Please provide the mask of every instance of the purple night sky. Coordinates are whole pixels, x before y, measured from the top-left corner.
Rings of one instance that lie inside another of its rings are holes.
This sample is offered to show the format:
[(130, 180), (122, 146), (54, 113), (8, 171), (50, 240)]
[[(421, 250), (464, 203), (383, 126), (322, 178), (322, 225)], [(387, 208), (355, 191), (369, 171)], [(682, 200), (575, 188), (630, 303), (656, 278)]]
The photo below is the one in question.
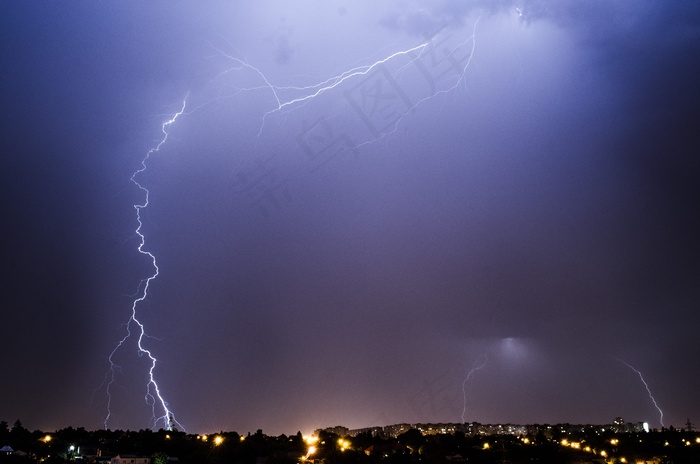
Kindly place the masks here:
[[(341, 424), (353, 428), (407, 422), (609, 423), (617, 416), (659, 427), (700, 421), (700, 159), (700, 3), (691, 0), (339, 1), (40, 1), (0, 3), (2, 131), (2, 327), (0, 419), (47, 431), (69, 426), (97, 429), (106, 426), (110, 353), (126, 334), (131, 307), (154, 267), (139, 251), (135, 207), (145, 196), (129, 179), (162, 138), (161, 125), (186, 105), (185, 111), (168, 129), (168, 139), (135, 178), (150, 191), (148, 207), (141, 210), (146, 250), (156, 255), (159, 272), (136, 311), (147, 332), (142, 342), (158, 359), (154, 375), (174, 417), (188, 432), (254, 431), (281, 435)], [(112, 358), (119, 367), (111, 388), (110, 429), (156, 428), (145, 396), (149, 364), (130, 337)], [(655, 406), (635, 368), (640, 371), (664, 416)]]

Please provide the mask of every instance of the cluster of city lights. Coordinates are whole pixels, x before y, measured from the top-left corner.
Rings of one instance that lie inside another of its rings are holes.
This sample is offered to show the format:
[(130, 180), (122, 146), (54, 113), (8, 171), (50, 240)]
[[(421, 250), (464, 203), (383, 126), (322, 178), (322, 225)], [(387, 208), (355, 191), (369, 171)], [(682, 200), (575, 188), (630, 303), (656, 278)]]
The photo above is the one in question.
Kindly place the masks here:
[(346, 449), (350, 449), (351, 445), (350, 441), (349, 440), (340, 438), (339, 440), (338, 438), (338, 446), (341, 451), (345, 451)]
[[(608, 452), (605, 450), (601, 450), (599, 451), (587, 445), (583, 445), (584, 441), (579, 442), (575, 441), (571, 441), (564, 439), (560, 442), (562, 446), (569, 447), (578, 450), (582, 450), (588, 453), (597, 454), (604, 458), (608, 456)], [(609, 441), (613, 446), (617, 445), (618, 441), (617, 439), (613, 439)], [(621, 460), (621, 462), (626, 462), (625, 460)]]
[[(583, 446), (583, 441), (581, 442), (570, 441), (566, 439), (562, 439), (560, 443), (563, 446), (578, 450), (582, 450), (586, 452), (601, 456), (603, 458), (609, 458), (610, 454), (607, 450), (597, 450), (588, 446)], [(700, 444), (700, 437), (698, 437), (693, 440), (681, 439), (682, 443), (686, 446), (689, 446), (693, 444)], [(614, 438), (610, 440), (610, 445), (614, 448), (619, 445), (619, 439)], [(624, 456), (620, 456), (617, 461), (621, 463), (629, 463), (628, 459)], [(635, 464), (644, 464), (644, 461), (635, 461)], [(670, 445), (668, 441), (666, 441), (663, 446), (668, 446)], [(641, 443), (644, 441), (640, 439), (639, 442)]]
[[(318, 450), (319, 440), (320, 440), (318, 436), (303, 436), (304, 443), (306, 444), (307, 448), (306, 454), (300, 459), (303, 461), (308, 461)], [(351, 449), (352, 444), (348, 439), (342, 438), (338, 438), (337, 443), (338, 449), (342, 452)], [(325, 440), (319, 443), (325, 446)]]
[(320, 438), (316, 436), (304, 436), (303, 439), (307, 446), (307, 451), (306, 455), (302, 456), (301, 460), (304, 461), (308, 460), (312, 455), (316, 453), (317, 449), (317, 444)]
[[(220, 435), (215, 435), (211, 441), (216, 446), (218, 446), (222, 444), (224, 440), (224, 437)], [(199, 440), (203, 442), (208, 442), (210, 438), (208, 435), (204, 434), (202, 435), (197, 435), (197, 440)], [(243, 437), (241, 437), (242, 441)]]

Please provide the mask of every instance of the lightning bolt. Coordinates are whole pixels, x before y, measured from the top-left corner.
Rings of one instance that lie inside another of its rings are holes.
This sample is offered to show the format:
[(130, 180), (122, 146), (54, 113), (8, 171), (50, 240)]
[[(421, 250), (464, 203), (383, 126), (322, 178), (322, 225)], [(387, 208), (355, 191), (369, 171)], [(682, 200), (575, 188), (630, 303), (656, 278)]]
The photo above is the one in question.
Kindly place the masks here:
[(148, 292), (151, 282), (159, 276), (159, 270), (155, 255), (145, 249), (145, 236), (142, 230), (143, 223), (141, 217), (142, 210), (146, 209), (149, 204), (149, 190), (137, 180), (138, 176), (147, 169), (147, 162), (151, 156), (158, 152), (168, 139), (170, 126), (184, 113), (189, 92), (183, 100), (181, 109), (168, 120), (163, 123), (161, 127), (162, 136), (159, 142), (145, 154), (138, 169), (132, 173), (130, 180), (144, 195), (143, 203), (137, 203), (133, 205), (136, 212), (137, 227), (134, 234), (139, 237), (138, 252), (149, 259), (153, 268), (153, 273), (148, 277), (142, 280), (131, 308), (131, 314), (126, 326), (126, 334), (116, 345), (108, 357), (110, 368), (106, 375), (107, 413), (103, 423), (106, 430), (111, 416), (112, 388), (116, 380), (116, 375), (121, 368), (113, 359), (120, 349), (132, 336), (136, 337), (137, 352), (139, 356), (147, 356), (150, 362), (145, 397), (146, 403), (151, 406), (153, 427), (157, 427), (161, 421), (165, 429), (171, 430), (174, 425), (184, 429), (175, 419), (174, 415), (163, 396), (155, 377), (155, 371), (157, 360), (151, 351), (144, 346), (144, 339), (147, 335), (144, 324), (138, 318), (137, 306), (148, 297)]
[(466, 384), (471, 378), (475, 372), (483, 368), (487, 365), (488, 359), (487, 353), (484, 353), (478, 357), (473, 364), (471, 369), (462, 383), (463, 401), (463, 409), (461, 417), (463, 425), (465, 423), (465, 419), (467, 404)]
[[(398, 51), (369, 65), (362, 66), (353, 68), (338, 75), (328, 78), (321, 82), (302, 87), (292, 86), (277, 86), (272, 84), (260, 69), (212, 45), (221, 55), (234, 62), (235, 66), (221, 73), (222, 75), (232, 71), (247, 68), (259, 75), (264, 82), (264, 86), (253, 88), (245, 90), (256, 90), (262, 88), (269, 88), (276, 101), (276, 107), (264, 113), (257, 136), (262, 135), (267, 118), (275, 113), (281, 112), (286, 109), (290, 110), (295, 106), (300, 106), (326, 92), (333, 90), (349, 79), (359, 76), (365, 76), (379, 66), (401, 56), (423, 49), (428, 46), (428, 41), (406, 50)], [(292, 90), (302, 92), (301, 96), (287, 100), (282, 100), (279, 95), (279, 91)]]
[(638, 375), (646, 390), (650, 399), (660, 415), (659, 421), (662, 427), (664, 427), (663, 418), (663, 412), (657, 403), (647, 383), (643, 377), (642, 373), (634, 367), (623, 360), (619, 358), (614, 358), (625, 365), (632, 370)]
[[(269, 89), (275, 101), (275, 107), (264, 113), (257, 135), (258, 139), (264, 131), (267, 119), (277, 113), (286, 113), (302, 106), (319, 97), (323, 94), (338, 88), (351, 79), (366, 76), (381, 66), (402, 57), (409, 57), (409, 63), (390, 74), (394, 77), (401, 73), (411, 64), (422, 58), (429, 49), (432, 42), (440, 33), (427, 37), (425, 41), (415, 46), (395, 52), (370, 64), (355, 67), (317, 83), (304, 86), (281, 86), (273, 84), (259, 68), (239, 58), (228, 53), (209, 42), (210, 46), (223, 57), (233, 62), (234, 66), (221, 72), (219, 76), (243, 69), (248, 69), (258, 75), (264, 84), (256, 87), (252, 87), (240, 90), (247, 91)], [(471, 48), (466, 62), (457, 74), (454, 84), (449, 87), (419, 99), (411, 107), (404, 111), (394, 123), (392, 129), (375, 138), (348, 148), (344, 150), (354, 150), (370, 144), (395, 132), (404, 118), (425, 102), (438, 96), (447, 94), (458, 88), (463, 82), (465, 74), (471, 63), (476, 45), (476, 28), (481, 18), (477, 18), (474, 24), (472, 34), (467, 39), (453, 47), (452, 52), (471, 43)], [(297, 92), (297, 96), (287, 99), (281, 97), (282, 92)]]

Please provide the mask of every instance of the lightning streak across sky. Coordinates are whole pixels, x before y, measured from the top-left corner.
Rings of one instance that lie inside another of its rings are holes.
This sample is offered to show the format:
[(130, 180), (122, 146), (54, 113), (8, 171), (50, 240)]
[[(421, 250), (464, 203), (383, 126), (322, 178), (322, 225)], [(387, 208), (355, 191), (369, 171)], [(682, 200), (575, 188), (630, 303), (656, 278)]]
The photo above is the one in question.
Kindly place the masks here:
[[(155, 255), (144, 249), (145, 241), (145, 236), (142, 231), (141, 211), (149, 206), (149, 190), (138, 181), (137, 177), (147, 169), (147, 162), (150, 156), (158, 152), (168, 138), (168, 129), (185, 111), (188, 94), (183, 101), (181, 108), (176, 114), (162, 124), (161, 129), (163, 135), (158, 144), (147, 152), (141, 162), (141, 166), (131, 175), (130, 180), (145, 195), (142, 203), (134, 204), (138, 226), (134, 232), (139, 238), (138, 252), (150, 259), (153, 269), (153, 274), (141, 281), (138, 294), (131, 307), (131, 315), (126, 325), (126, 334), (117, 344), (109, 356), (110, 369), (107, 374), (107, 414), (104, 420), (104, 426), (107, 430), (111, 414), (112, 387), (114, 384), (119, 367), (114, 361), (114, 357), (117, 352), (132, 336), (136, 336), (136, 343), (139, 357), (146, 355), (150, 361), (150, 367), (148, 371), (148, 381), (146, 386), (145, 401), (152, 407), (152, 423), (155, 428), (161, 422), (164, 428), (169, 429), (174, 425), (184, 429), (176, 420), (161, 392), (154, 373), (157, 360), (151, 351), (145, 347), (144, 342), (146, 335), (145, 327), (138, 317), (137, 306), (147, 298), (150, 284), (160, 274)], [(136, 333), (131, 333), (133, 327)]]
[[(357, 67), (349, 70), (318, 83), (301, 87), (287, 86), (283, 87), (273, 85), (260, 69), (236, 57), (226, 53), (220, 49), (215, 47), (218, 52), (228, 59), (236, 63), (236, 67), (230, 69), (220, 74), (225, 74), (233, 70), (244, 68), (250, 69), (260, 76), (265, 83), (265, 87), (258, 87), (254, 89), (265, 88), (270, 89), (276, 101), (276, 107), (264, 113), (260, 127), (257, 135), (260, 136), (264, 130), (266, 118), (275, 113), (280, 112), (289, 107), (289, 110), (296, 105), (302, 105), (326, 92), (330, 91), (343, 84), (346, 80), (356, 77), (366, 75), (379, 66), (392, 60), (397, 57), (407, 55), (413, 52), (424, 49), (429, 43), (425, 42), (411, 48), (396, 52), (369, 65)], [(310, 92), (288, 100), (281, 100), (279, 94), (280, 90), (293, 90), (303, 92)]]
[(467, 404), (467, 398), (466, 387), (467, 383), (471, 378), (475, 372), (483, 368), (487, 365), (488, 361), (488, 357), (486, 353), (484, 353), (478, 357), (473, 364), (471, 369), (462, 383), (463, 401), (463, 409), (461, 417), (463, 423), (465, 423), (465, 419)]
[(620, 362), (624, 364), (638, 375), (646, 390), (648, 395), (655, 407), (658, 411), (660, 415), (659, 421), (662, 427), (664, 427), (663, 418), (663, 412), (657, 403), (647, 383), (643, 377), (640, 371), (635, 368), (631, 365), (619, 358), (615, 358)]
[[(415, 63), (429, 55), (433, 65), (438, 61), (447, 61), (454, 60), (453, 53), (471, 42), (471, 46), (464, 64), (458, 65), (451, 61), (456, 75), (454, 83), (447, 88), (438, 90), (433, 89), (431, 93), (418, 99), (400, 114), (389, 131), (380, 133), (377, 137), (346, 149), (355, 150), (395, 132), (403, 118), (425, 102), (434, 98), (439, 95), (444, 95), (457, 89), (463, 82), (464, 77), (474, 55), (476, 30), (480, 17), (474, 23), (472, 34), (463, 41), (451, 49), (445, 48), (439, 50), (446, 55), (439, 58), (435, 56), (437, 45), (435, 45), (440, 33), (434, 34), (426, 37), (425, 41), (415, 46), (392, 53), (367, 65), (357, 66), (316, 83), (303, 86), (286, 86), (274, 85), (270, 79), (257, 67), (230, 54), (209, 43), (221, 56), (235, 63), (233, 67), (219, 73), (219, 77), (244, 68), (251, 70), (261, 78), (264, 84), (259, 86), (243, 89), (245, 91), (268, 89), (272, 94), (275, 100), (275, 107), (267, 111), (263, 114), (257, 137), (261, 136), (265, 128), (267, 118), (277, 113), (284, 113), (300, 107), (328, 92), (335, 90), (350, 80), (367, 76), (382, 66), (402, 58), (408, 57), (410, 61), (391, 73), (392, 79), (403, 73), (409, 65)], [(286, 99), (281, 97), (282, 92), (297, 92), (296, 96)]]

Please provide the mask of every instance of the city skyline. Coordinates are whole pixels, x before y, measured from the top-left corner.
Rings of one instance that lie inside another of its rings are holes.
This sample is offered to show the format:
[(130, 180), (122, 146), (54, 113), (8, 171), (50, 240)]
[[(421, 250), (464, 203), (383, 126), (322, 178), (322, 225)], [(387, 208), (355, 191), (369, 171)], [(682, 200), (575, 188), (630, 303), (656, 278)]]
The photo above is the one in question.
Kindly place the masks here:
[(645, 424), (630, 424), (617, 417), (612, 425), (579, 425), (567, 424), (516, 426), (507, 424), (495, 426), (440, 424), (400, 424), (363, 430), (349, 430), (341, 426), (316, 430), (312, 436), (298, 433), (270, 436), (259, 430), (245, 434), (222, 431), (210, 434), (193, 434), (172, 430), (101, 430), (90, 432), (83, 429), (68, 428), (49, 433), (38, 431), (31, 432), (17, 423), (10, 430), (6, 423), (0, 424), (0, 441), (13, 443), (17, 448), (6, 445), (2, 447), (3, 457), (13, 455), (14, 460), (70, 462), (74, 461), (123, 463), (128, 462), (164, 462), (174, 460), (181, 462), (248, 462), (268, 460), (278, 462), (347, 462), (384, 461), (463, 462), (468, 461), (525, 463), (539, 460), (563, 463), (585, 460), (596, 462), (618, 462), (687, 463), (696, 462), (700, 441), (700, 436), (689, 426), (689, 430), (648, 431)]
[[(459, 422), (442, 422), (378, 424), (357, 428), (352, 428), (338, 424), (331, 426), (317, 426), (310, 430), (285, 431), (280, 434), (289, 436), (301, 433), (305, 437), (317, 437), (324, 433), (336, 435), (340, 437), (354, 437), (360, 435), (368, 435), (383, 438), (395, 438), (410, 430), (417, 430), (423, 435), (431, 435), (463, 433), (467, 435), (495, 435), (504, 434), (518, 436), (535, 435), (539, 432), (569, 434), (590, 430), (600, 434), (619, 433), (682, 432), (695, 433), (696, 425), (688, 419), (682, 426), (671, 426), (658, 429), (650, 427), (647, 422), (635, 421), (630, 422), (619, 416), (603, 423), (519, 423), (505, 422), (501, 423)], [(189, 435), (214, 435), (222, 433), (245, 435), (260, 433), (267, 435), (262, 429), (252, 430), (203, 430), (186, 432), (173, 427), (171, 431), (161, 427), (158, 431), (165, 432), (175, 431)], [(31, 431), (18, 419), (11, 423), (5, 420), (0, 420), (2, 430), (6, 433), (14, 429), (23, 429), (26, 433)], [(88, 431), (83, 427), (68, 426), (62, 429), (50, 430), (34, 429), (31, 433), (50, 434), (66, 429), (72, 430), (77, 428)], [(111, 431), (136, 432), (130, 429), (107, 429)], [(97, 429), (92, 432), (102, 431)]]

